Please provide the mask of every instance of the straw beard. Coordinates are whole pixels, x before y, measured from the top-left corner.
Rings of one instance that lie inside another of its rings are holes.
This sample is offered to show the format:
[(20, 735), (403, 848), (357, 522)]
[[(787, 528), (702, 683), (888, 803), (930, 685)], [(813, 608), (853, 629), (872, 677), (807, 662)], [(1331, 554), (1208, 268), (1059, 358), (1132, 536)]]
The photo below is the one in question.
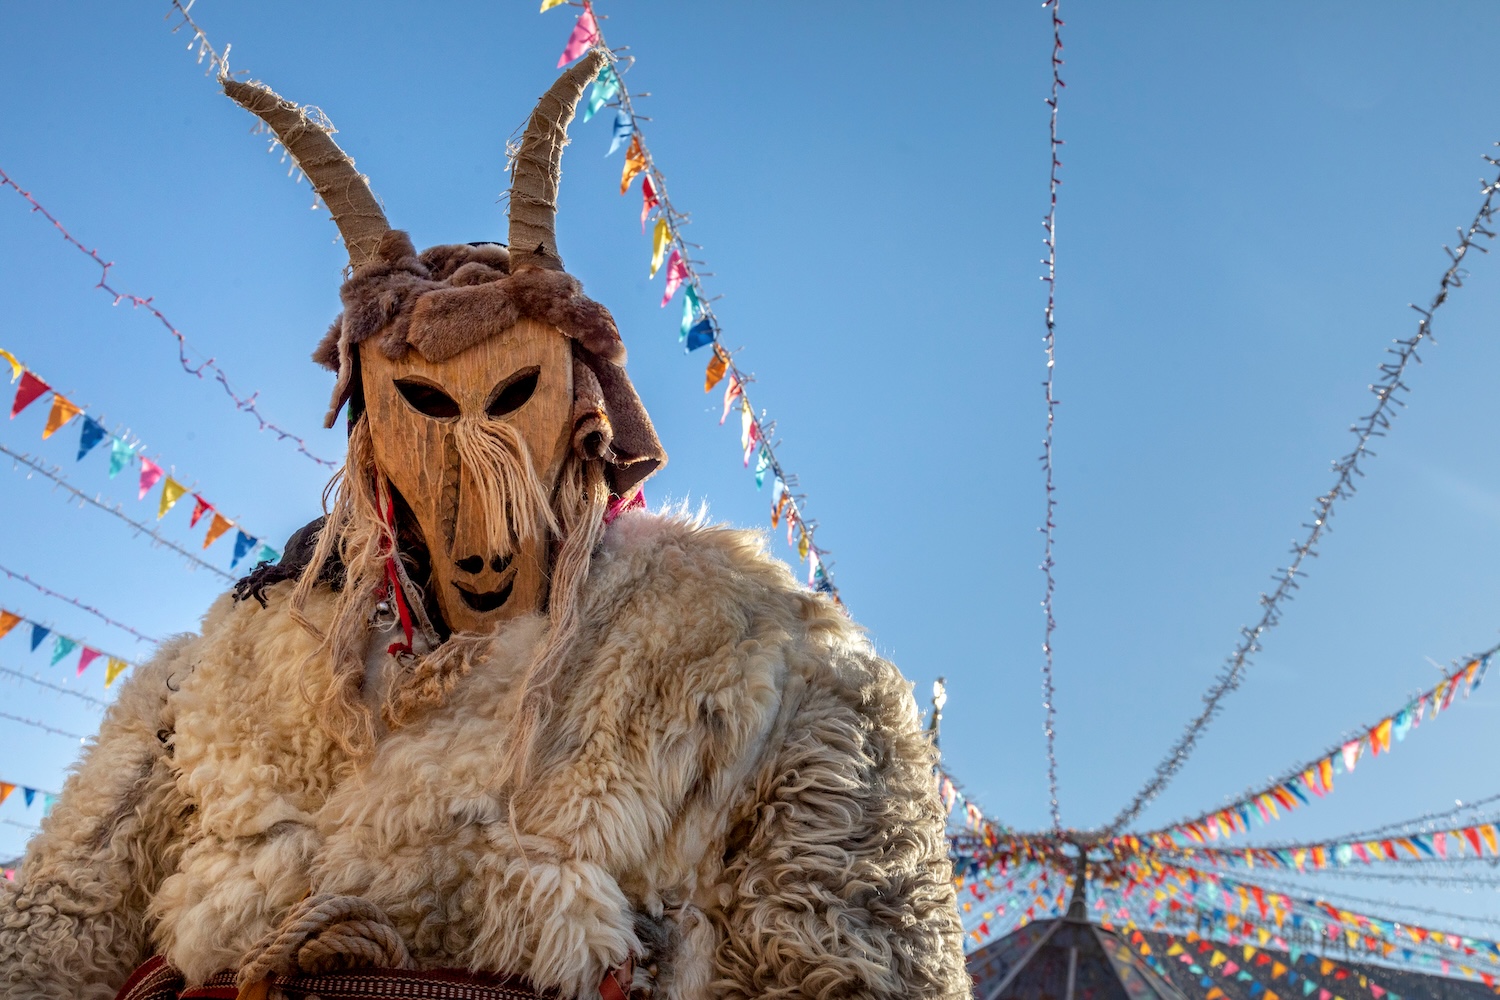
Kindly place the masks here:
[[(500, 754), (494, 784), (517, 787), (529, 774), (537, 736), (553, 710), (553, 687), (580, 630), (579, 599), (593, 553), (603, 539), (609, 492), (602, 461), (568, 454), (551, 497), (536, 475), (527, 446), (515, 428), (502, 421), (459, 420), (454, 432), (461, 460), (483, 486), (481, 511), (487, 536), (502, 550), (519, 552), (523, 541), (539, 537), (548, 542), (539, 549), (552, 554), (547, 609), (550, 629), (515, 690), (514, 727)], [(315, 706), (321, 727), (352, 757), (368, 756), (377, 741), (375, 718), (362, 695), (375, 604), (388, 596), (386, 558), (397, 547), (394, 531), (379, 512), (390, 487), (376, 466), (368, 421), (362, 415), (351, 430), (345, 466), (333, 477), (323, 496), (327, 519), (310, 562), (298, 579), (290, 600), (290, 616), (321, 641), (303, 665), (304, 673), (329, 670), (332, 679), (320, 695), (303, 692)], [(408, 725), (427, 710), (442, 705), (451, 689), (488, 655), (493, 633), (456, 633), (406, 668), (388, 687), (380, 718), (392, 730)], [(308, 619), (305, 610), (323, 566), (335, 552), (345, 567), (345, 579), (326, 632)]]

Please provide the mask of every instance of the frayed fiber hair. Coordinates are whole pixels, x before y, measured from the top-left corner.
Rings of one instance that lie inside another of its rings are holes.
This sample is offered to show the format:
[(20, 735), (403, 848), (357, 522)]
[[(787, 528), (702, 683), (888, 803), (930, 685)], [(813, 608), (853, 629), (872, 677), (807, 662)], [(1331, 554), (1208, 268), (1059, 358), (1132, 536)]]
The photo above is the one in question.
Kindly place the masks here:
[[(596, 548), (602, 542), (610, 493), (603, 462), (568, 454), (554, 495), (550, 497), (534, 470), (525, 440), (506, 422), (458, 420), (454, 430), (461, 462), (480, 485), (479, 508), (487, 535), (493, 544), (516, 552), (524, 541), (540, 537), (555, 539), (548, 603), (550, 626), (545, 642), (517, 687), (516, 728), (504, 749), (497, 780), (517, 781), (527, 774), (537, 734), (553, 709), (551, 688), (579, 631), (578, 598)], [(313, 699), (321, 726), (347, 753), (361, 756), (374, 747), (375, 721), (362, 696), (372, 610), (388, 586), (386, 559), (396, 548), (396, 537), (381, 510), (389, 503), (389, 487), (376, 466), (368, 421), (362, 415), (350, 433), (347, 462), (325, 490), (326, 521), (311, 559), (291, 594), (291, 616), (322, 641), (306, 666), (325, 663), (333, 675), (323, 694)], [(424, 710), (441, 704), (456, 684), (487, 656), (492, 635), (459, 632), (425, 655), (389, 689), (381, 715), (392, 730), (408, 724)], [(346, 579), (327, 632), (321, 630), (303, 613), (323, 566), (335, 552), (345, 565)]]

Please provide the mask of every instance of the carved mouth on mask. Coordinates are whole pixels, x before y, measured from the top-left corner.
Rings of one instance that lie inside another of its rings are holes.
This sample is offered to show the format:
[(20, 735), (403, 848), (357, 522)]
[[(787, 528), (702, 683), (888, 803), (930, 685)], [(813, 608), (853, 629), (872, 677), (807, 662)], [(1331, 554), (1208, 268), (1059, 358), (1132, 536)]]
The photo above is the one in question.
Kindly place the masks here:
[(485, 613), (497, 610), (504, 605), (511, 595), (514, 582), (514, 577), (503, 586), (495, 591), (484, 593), (477, 593), (455, 583), (454, 586), (467, 606), (476, 612)]

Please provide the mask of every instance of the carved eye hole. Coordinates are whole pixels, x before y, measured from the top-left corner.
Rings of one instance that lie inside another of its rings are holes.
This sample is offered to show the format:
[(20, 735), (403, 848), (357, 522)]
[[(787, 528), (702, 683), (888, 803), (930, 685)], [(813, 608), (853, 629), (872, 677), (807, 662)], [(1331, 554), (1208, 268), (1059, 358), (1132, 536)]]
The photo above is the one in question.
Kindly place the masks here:
[(407, 403), (422, 414), (437, 419), (452, 419), (459, 416), (460, 410), (458, 403), (436, 386), (424, 381), (412, 378), (408, 378), (395, 381), (395, 386)]
[(533, 367), (514, 374), (495, 390), (492, 400), (485, 409), (490, 417), (500, 417), (518, 410), (531, 398), (538, 384), (540, 367)]

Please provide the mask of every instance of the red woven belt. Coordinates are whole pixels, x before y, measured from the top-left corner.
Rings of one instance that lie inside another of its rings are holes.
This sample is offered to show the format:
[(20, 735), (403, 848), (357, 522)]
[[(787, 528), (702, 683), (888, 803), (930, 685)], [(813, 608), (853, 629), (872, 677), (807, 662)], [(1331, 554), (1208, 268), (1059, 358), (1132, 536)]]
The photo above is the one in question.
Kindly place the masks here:
[[(315, 996), (327, 1000), (556, 1000), (558, 994), (538, 991), (521, 977), (453, 970), (408, 971), (383, 969), (271, 977), (271, 983), (294, 999)], [(221, 972), (188, 990), (181, 975), (158, 956), (138, 968), (117, 995), (116, 1000), (236, 1000), (238, 993), (233, 972)]]

